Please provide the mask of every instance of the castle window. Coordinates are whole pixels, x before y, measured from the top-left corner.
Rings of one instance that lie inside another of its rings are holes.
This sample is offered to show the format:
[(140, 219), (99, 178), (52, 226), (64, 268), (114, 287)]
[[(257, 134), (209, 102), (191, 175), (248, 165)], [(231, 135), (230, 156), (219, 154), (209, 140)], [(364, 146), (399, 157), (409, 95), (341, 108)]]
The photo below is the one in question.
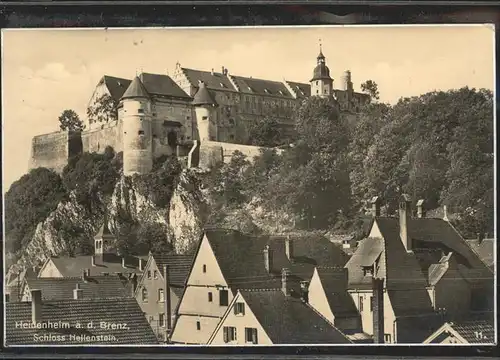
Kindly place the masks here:
[(229, 136), (230, 140), (234, 140), (234, 135), (232, 134)]
[(189, 120), (190, 120), (190, 116), (186, 116), (186, 119)]
[(138, 113), (144, 113), (144, 109), (140, 108), (139, 110), (138, 108)]
[(208, 295), (208, 301), (211, 302), (213, 301), (213, 296), (212, 292), (209, 292)]
[(204, 116), (203, 115), (202, 120), (207, 120), (208, 118), (208, 116)]
[(319, 81), (316, 81), (316, 85), (320, 84), (319, 83)]
[(319, 90), (316, 90), (316, 94), (319, 94)]
[(164, 295), (164, 290), (162, 289), (158, 289), (158, 300), (159, 302), (163, 302), (165, 300)]
[(197, 326), (197, 330), (201, 330), (201, 325), (200, 321), (197, 321), (196, 326)]
[(139, 130), (138, 133), (138, 135), (143, 135), (146, 133), (142, 130)]

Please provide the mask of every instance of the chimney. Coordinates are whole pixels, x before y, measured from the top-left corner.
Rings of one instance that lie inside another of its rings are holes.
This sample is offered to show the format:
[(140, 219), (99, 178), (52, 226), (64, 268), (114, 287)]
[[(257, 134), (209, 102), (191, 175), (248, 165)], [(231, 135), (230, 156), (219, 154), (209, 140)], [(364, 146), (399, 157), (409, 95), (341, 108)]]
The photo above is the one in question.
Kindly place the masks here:
[(411, 238), (409, 235), (408, 228), (411, 217), (411, 201), (410, 197), (406, 194), (402, 194), (399, 201), (399, 217), (400, 237), (406, 250), (411, 252), (412, 248)]
[(135, 293), (137, 288), (137, 281), (138, 283), (137, 275), (135, 274), (133, 274), (130, 280), (132, 285), (131, 287), (132, 297), (135, 297)]
[(423, 199), (419, 199), (417, 203), (417, 217), (420, 218), (425, 218), (426, 214), (426, 212), (424, 206), (424, 201)]
[(309, 289), (308, 291), (309, 283), (308, 281), (301, 281), (300, 286), (300, 297), (302, 302), (307, 303), (308, 303), (309, 298), (308, 297)]
[(37, 323), (41, 322), (42, 318), (42, 295), (41, 290), (31, 290), (32, 313), (32, 321), (33, 323)]
[(272, 251), (269, 246), (270, 245), (266, 245), (264, 251), (264, 259), (266, 271), (269, 273), (271, 273), (273, 269), (273, 256)]
[(381, 203), (379, 196), (374, 196), (371, 200), (371, 209), (372, 215), (373, 217), (380, 216), (380, 201)]
[(373, 335), (374, 343), (380, 344), (385, 342), (384, 339), (384, 279), (372, 278), (373, 296), (373, 301), (372, 305), (373, 313)]
[(484, 234), (480, 232), (477, 233), (477, 237), (479, 244), (481, 244), (485, 237), (485, 234)]
[(212, 77), (214, 74), (214, 70), (212, 67), (211, 72)]
[(83, 269), (82, 271), (82, 275), (81, 277), (82, 281), (87, 282), (87, 269)]
[(222, 66), (221, 71), (221, 73), (225, 75), (225, 72), (226, 70), (224, 66)]
[(126, 266), (125, 257), (122, 257), (122, 268), (126, 268)]
[(96, 256), (91, 256), (91, 263), (92, 267), (95, 267), (96, 266), (95, 257)]
[(445, 204), (443, 207), (443, 220), (445, 221), (449, 221), (448, 215), (447, 212), (447, 207)]
[(293, 262), (294, 255), (293, 246), (293, 241), (289, 235), (288, 235), (286, 239), (285, 240), (285, 249), (286, 255), (290, 262)]
[(139, 258), (139, 271), (141, 271), (141, 273), (144, 269), (143, 259), (141, 258)]
[(289, 285), (290, 270), (286, 268), (283, 268), (282, 271), (282, 290), (285, 296), (290, 296), (290, 283)]
[(168, 265), (164, 265), (163, 272), (164, 270), (164, 279), (165, 283), (164, 296), (164, 300), (166, 328), (166, 335), (169, 334), (172, 328), (171, 320), (172, 318), (171, 300), (170, 295), (170, 284), (169, 271), (169, 267)]
[(80, 284), (77, 283), (75, 289), (73, 291), (73, 296), (74, 300), (78, 300), (83, 298), (83, 291), (80, 287)]

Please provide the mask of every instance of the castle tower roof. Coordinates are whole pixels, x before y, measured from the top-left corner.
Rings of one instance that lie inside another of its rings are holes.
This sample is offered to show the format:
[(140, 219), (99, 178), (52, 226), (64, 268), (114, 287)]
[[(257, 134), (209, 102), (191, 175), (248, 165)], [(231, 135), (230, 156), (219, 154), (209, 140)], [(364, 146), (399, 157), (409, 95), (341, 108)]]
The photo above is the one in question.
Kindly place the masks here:
[(330, 76), (330, 71), (327, 65), (326, 64), (326, 59), (322, 52), (321, 43), (320, 45), (320, 50), (319, 54), (317, 58), (317, 65), (314, 70), (313, 74), (313, 78), (309, 81), (322, 80), (333, 80)]
[(150, 97), (144, 85), (140, 79), (140, 78), (136, 76), (127, 89), (123, 95), (121, 99), (121, 100), (125, 99), (140, 98), (145, 98), (149, 99)]
[(198, 90), (194, 97), (192, 104), (195, 105), (213, 105), (213, 106), (217, 105), (217, 104), (208, 90), (205, 83), (200, 81), (200, 85)]

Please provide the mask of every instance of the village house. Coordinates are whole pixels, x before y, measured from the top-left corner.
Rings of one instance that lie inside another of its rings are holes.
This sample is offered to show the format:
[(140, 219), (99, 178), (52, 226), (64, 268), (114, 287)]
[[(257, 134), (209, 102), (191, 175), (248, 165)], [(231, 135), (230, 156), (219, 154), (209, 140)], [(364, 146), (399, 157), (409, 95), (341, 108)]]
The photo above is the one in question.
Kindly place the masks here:
[(308, 304), (307, 288), (304, 287), (301, 294), (294, 294), (290, 292), (288, 280), (289, 272), (284, 268), (282, 275), (282, 289), (261, 289), (239, 290), (229, 306), (208, 342), (209, 345), (265, 345), (294, 344), (348, 344), (352, 342), (336, 327)]
[(424, 341), (424, 344), (449, 344), (488, 345), (495, 345), (496, 342), (494, 324), (492, 316), (494, 314), (490, 314), (490, 319), (471, 319), (455, 322), (447, 322)]
[(113, 234), (111, 233), (106, 220), (100, 228), (94, 239), (94, 255), (88, 255), (69, 257), (51, 257), (47, 259), (38, 273), (38, 277), (44, 278), (67, 277), (81, 277), (82, 271), (87, 270), (87, 276), (104, 275), (116, 275), (128, 278), (132, 281), (142, 273), (144, 265), (146, 264), (147, 256), (119, 256), (113, 245), (116, 240)]
[(5, 296), (5, 302), (16, 301), (20, 301), (23, 293), (22, 291), (23, 285), (26, 279), (31, 278), (37, 277), (37, 272), (36, 268), (26, 267), (17, 273), (8, 273), (5, 278), (5, 284), (4, 288)]
[(289, 280), (291, 293), (300, 293), (300, 284), (304, 281), (309, 282), (316, 265), (343, 266), (348, 258), (341, 248), (324, 238), (315, 236), (249, 236), (234, 230), (217, 229), (206, 231), (202, 236), (186, 283), (186, 287), (178, 307), (177, 318), (171, 339), (172, 343), (187, 344), (206, 344), (235, 296), (238, 290), (249, 289), (281, 288), (281, 273), (283, 268), (287, 268), (291, 273)]
[(346, 265), (349, 274), (348, 289), (360, 313), (363, 332), (374, 336), (374, 343), (418, 343), (423, 341), (447, 319), (465, 317), (472, 311), (485, 311), (493, 305), (486, 301), (493, 298), (493, 274), (477, 256), (451, 224), (447, 220), (426, 218), (422, 200), (418, 202), (417, 217), (412, 217), (411, 200), (406, 194), (400, 198), (399, 218), (382, 217), (380, 213), (380, 198), (374, 198), (372, 202), (373, 220), (369, 236), (361, 241), (357, 250)]
[(128, 282), (115, 275), (101, 275), (89, 277), (84, 270), (81, 277), (57, 278), (26, 278), (22, 287), (22, 297), (20, 301), (31, 301), (31, 290), (41, 290), (43, 296), (42, 300), (59, 300), (72, 299), (74, 296), (74, 290), (81, 290), (81, 299), (109, 298), (116, 298), (133, 297), (133, 288), (127, 286)]
[(161, 342), (167, 341), (175, 320), (175, 313), (180, 299), (184, 290), (184, 285), (192, 264), (193, 255), (157, 254), (150, 254), (142, 275), (139, 279), (134, 295), (155, 333)]
[(135, 299), (131, 297), (104, 299), (82, 299), (83, 289), (74, 289), (74, 298), (61, 300), (43, 300), (42, 291), (37, 289), (31, 290), (31, 301), (7, 303), (5, 311), (6, 346), (55, 344), (62, 345), (111, 345), (124, 344), (129, 345), (158, 344), (157, 339)]
[(361, 316), (352, 297), (347, 293), (348, 275), (347, 269), (342, 267), (333, 267), (323, 266), (315, 268), (308, 290), (309, 305), (317, 311), (352, 340), (357, 343), (368, 342), (372, 342), (372, 336), (362, 332)]

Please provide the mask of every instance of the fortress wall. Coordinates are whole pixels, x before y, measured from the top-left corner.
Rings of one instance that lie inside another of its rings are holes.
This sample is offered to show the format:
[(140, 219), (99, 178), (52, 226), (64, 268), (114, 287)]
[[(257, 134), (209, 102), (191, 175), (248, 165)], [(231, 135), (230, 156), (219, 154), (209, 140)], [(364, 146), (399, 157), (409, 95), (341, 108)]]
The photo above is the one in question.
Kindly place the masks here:
[(153, 123), (154, 126), (153, 133), (160, 137), (163, 130), (163, 123), (165, 120), (176, 121), (182, 124), (182, 127), (179, 140), (192, 140), (194, 136), (193, 121), (195, 115), (193, 107), (189, 103), (161, 100), (163, 101), (157, 101), (152, 104), (152, 112), (157, 115), (152, 117), (157, 119)]
[(82, 132), (82, 146), (84, 152), (92, 152), (103, 153), (107, 146), (112, 146), (116, 153), (123, 151), (122, 142), (122, 121), (109, 124), (102, 125), (101, 128), (94, 129)]
[(70, 139), (75, 137), (65, 130), (52, 133), (36, 136), (32, 140), (31, 157), (29, 167), (31, 169), (41, 167), (48, 168), (60, 173), (67, 163), (69, 153), (69, 143)]

